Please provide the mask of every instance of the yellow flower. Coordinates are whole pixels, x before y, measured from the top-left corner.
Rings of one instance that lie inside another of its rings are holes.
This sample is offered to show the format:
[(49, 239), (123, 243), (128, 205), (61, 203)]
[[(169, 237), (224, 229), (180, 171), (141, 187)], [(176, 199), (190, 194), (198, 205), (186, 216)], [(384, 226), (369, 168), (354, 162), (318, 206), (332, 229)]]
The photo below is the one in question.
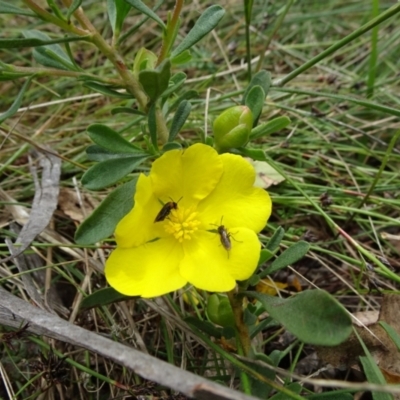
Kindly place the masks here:
[[(116, 290), (127, 295), (139, 295), (143, 297), (155, 297), (181, 288), (188, 283), (200, 289), (215, 292), (229, 291), (234, 288), (237, 280), (244, 280), (250, 277), (256, 268), (259, 257), (260, 245), (257, 234), (262, 230), (271, 213), (271, 201), (267, 192), (254, 186), (255, 172), (252, 166), (240, 156), (229, 154), (218, 155), (214, 148), (201, 144), (195, 144), (187, 149), (168, 151), (153, 163), (149, 176), (141, 174), (137, 183), (134, 208), (118, 223), (115, 234), (117, 247), (106, 262), (105, 274), (108, 282)], [(167, 202), (174, 207), (165, 206), (162, 219), (159, 212)], [(224, 226), (223, 239), (220, 234), (220, 224)]]

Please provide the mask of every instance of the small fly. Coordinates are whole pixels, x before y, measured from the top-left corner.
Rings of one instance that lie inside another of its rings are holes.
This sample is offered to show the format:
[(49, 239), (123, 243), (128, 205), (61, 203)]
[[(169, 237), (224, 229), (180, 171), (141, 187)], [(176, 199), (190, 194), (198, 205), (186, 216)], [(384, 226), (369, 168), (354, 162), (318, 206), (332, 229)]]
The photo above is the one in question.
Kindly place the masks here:
[(217, 229), (218, 233), (220, 236), (220, 241), (222, 245), (228, 252), (231, 250), (232, 246), (231, 240), (230, 240), (232, 235), (228, 232), (224, 225), (220, 225)]
[(154, 221), (154, 223), (158, 222), (163, 221), (168, 217), (172, 210), (177, 210), (178, 206), (178, 204), (181, 199), (179, 199), (178, 202), (170, 201), (164, 204), (163, 206), (157, 215)]

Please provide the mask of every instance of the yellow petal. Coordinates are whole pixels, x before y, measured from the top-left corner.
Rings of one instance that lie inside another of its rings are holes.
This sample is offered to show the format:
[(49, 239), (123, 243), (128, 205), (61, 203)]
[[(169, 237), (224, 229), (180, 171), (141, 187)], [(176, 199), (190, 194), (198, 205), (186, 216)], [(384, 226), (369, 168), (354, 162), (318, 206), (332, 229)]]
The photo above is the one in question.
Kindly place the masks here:
[(183, 256), (183, 252), (182, 248), (175, 240), (167, 239), (161, 239), (154, 242), (148, 243), (138, 247), (129, 249), (118, 248), (112, 252), (106, 263), (105, 272), (106, 278), (108, 282), (115, 290), (126, 295), (138, 295), (144, 297), (156, 297), (174, 291), (183, 287), (188, 282), (179, 274), (179, 262)]
[(183, 243), (185, 255), (180, 265), (181, 274), (190, 283), (197, 288), (209, 291), (218, 292), (222, 292), (232, 290), (235, 286), (235, 281), (248, 279), (256, 269), (259, 258), (260, 250), (260, 243), (256, 234), (248, 228), (233, 228), (230, 232), (231, 250), (226, 250), (222, 244), (218, 233), (202, 231), (196, 233), (192, 240)]
[(162, 201), (165, 202), (172, 200), (176, 202), (182, 198), (181, 204), (188, 207), (195, 205), (201, 200), (211, 193), (217, 184), (222, 174), (223, 167), (222, 162), (216, 151), (209, 146), (202, 144), (196, 144), (185, 150), (172, 150), (165, 153), (153, 163), (150, 175), (152, 181), (154, 194)]
[(142, 174), (140, 174), (136, 187), (135, 200), (134, 208), (119, 222), (116, 228), (115, 235), (118, 247), (127, 248), (139, 246), (155, 238), (165, 236), (165, 231), (161, 225), (153, 223), (155, 218), (162, 206), (152, 192), (152, 187), (150, 178)]
[(199, 204), (198, 211), (203, 223), (211, 228), (211, 224), (224, 225), (228, 227), (240, 226), (248, 228), (256, 232), (260, 232), (264, 227), (271, 213), (272, 207), (272, 203), (269, 195), (265, 190), (253, 186), (255, 179), (255, 169), (245, 160), (239, 156), (231, 154), (224, 154), (220, 156), (224, 166), (224, 172), (218, 184), (213, 192)]

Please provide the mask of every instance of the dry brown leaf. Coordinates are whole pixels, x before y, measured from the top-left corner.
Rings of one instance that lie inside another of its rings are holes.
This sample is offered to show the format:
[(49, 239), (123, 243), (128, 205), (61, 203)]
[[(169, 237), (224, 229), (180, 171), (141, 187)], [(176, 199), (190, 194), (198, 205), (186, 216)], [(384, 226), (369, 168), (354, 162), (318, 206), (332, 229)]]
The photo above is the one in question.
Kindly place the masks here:
[(266, 189), (272, 185), (276, 185), (280, 183), (286, 179), (281, 175), (272, 167), (266, 162), (262, 161), (255, 161), (249, 158), (246, 158), (253, 166), (256, 172), (256, 178), (254, 186), (259, 187)]
[(68, 188), (61, 188), (60, 191), (58, 205), (59, 209), (62, 211), (73, 220), (82, 223), (87, 216), (98, 206), (98, 202), (88, 195), (89, 194), (80, 193), (81, 199), (79, 197), (76, 190)]

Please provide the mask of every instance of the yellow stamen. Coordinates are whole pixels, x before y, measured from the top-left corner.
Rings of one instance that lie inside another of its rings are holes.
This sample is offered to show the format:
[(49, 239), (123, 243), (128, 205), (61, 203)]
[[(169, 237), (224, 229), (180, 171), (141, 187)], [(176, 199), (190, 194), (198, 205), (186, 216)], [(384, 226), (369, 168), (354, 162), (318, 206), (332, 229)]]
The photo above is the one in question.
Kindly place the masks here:
[(198, 228), (200, 222), (197, 218), (197, 213), (191, 208), (178, 207), (178, 209), (172, 210), (164, 226), (167, 233), (171, 234), (181, 243), (185, 240), (190, 240), (193, 234)]

